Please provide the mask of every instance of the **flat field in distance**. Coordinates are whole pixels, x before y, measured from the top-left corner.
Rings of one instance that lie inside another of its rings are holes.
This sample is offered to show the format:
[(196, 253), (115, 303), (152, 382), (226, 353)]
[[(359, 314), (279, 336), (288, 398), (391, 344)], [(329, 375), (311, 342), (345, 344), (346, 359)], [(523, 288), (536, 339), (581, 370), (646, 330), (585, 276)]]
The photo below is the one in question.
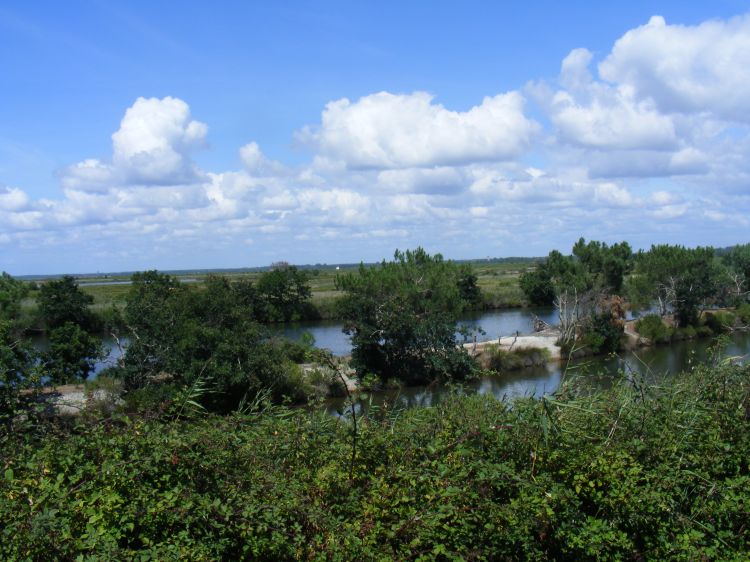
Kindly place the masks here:
[[(483, 294), (483, 308), (489, 309), (519, 307), (524, 305), (524, 297), (519, 285), (519, 277), (523, 272), (535, 267), (537, 258), (504, 258), (492, 260), (467, 260), (459, 263), (470, 263), (478, 279), (478, 284)], [(300, 267), (310, 273), (310, 285), (312, 292), (312, 302), (323, 318), (335, 318), (335, 303), (342, 293), (336, 289), (335, 281), (337, 275), (356, 272), (358, 264), (305, 266)], [(130, 288), (128, 274), (115, 274), (113, 275), (81, 276), (76, 278), (81, 289), (94, 297), (93, 309), (99, 311), (114, 306), (120, 308), (124, 307), (127, 294)], [(221, 275), (234, 279), (248, 279), (255, 282), (266, 269), (255, 269), (251, 270), (208, 270), (168, 272), (182, 281), (200, 286), (208, 275), (213, 274)], [(23, 306), (29, 314), (36, 308), (36, 299), (37, 291), (33, 291)]]

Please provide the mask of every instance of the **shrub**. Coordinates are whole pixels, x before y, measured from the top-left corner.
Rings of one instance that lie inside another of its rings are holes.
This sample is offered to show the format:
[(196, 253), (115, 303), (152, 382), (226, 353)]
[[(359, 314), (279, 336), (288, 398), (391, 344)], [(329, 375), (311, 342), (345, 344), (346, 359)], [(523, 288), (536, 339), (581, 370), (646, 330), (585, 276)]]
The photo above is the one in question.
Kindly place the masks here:
[(737, 316), (744, 325), (750, 325), (750, 303), (744, 303), (737, 307), (735, 312)]
[(672, 330), (664, 323), (659, 315), (655, 314), (649, 314), (638, 320), (635, 325), (636, 331), (642, 336), (656, 343), (661, 343), (668, 342), (672, 336)]
[(547, 349), (535, 348), (519, 348), (511, 350), (503, 349), (495, 345), (486, 347), (486, 367), (492, 371), (499, 372), (510, 371), (533, 366), (543, 365), (550, 361), (550, 354)]
[(708, 312), (704, 314), (703, 320), (703, 324), (709, 328), (713, 334), (720, 334), (728, 332), (734, 327), (736, 320), (735, 316), (732, 313), (723, 311), (717, 312)]
[(750, 368), (721, 364), (714, 367), (701, 366), (656, 386), (623, 380), (604, 390), (564, 386), (556, 396), (507, 402), (484, 396), (453, 396), (434, 407), (404, 410), (380, 408), (375, 416), (362, 413), (351, 477), (351, 425), (320, 412), (254, 403), (244, 415), (179, 418), (117, 418), (65, 427), (50, 424), (36, 432), (18, 431), (0, 439), (0, 560), (78, 559), (301, 560), (676, 560), (745, 560), (750, 547), (748, 516), (750, 417), (746, 410), (750, 386)]

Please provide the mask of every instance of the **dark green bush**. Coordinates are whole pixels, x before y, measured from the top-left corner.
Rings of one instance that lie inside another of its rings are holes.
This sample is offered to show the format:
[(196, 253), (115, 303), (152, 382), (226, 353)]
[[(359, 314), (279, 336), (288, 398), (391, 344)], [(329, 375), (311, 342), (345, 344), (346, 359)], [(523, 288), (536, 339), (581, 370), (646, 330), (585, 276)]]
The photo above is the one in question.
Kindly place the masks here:
[(503, 402), (484, 396), (457, 396), (435, 407), (401, 411), (383, 410), (359, 419), (358, 446), (350, 480), (351, 423), (317, 412), (252, 403), (244, 416), (153, 419), (123, 418), (13, 432), (0, 438), (0, 558), (9, 560), (92, 559), (291, 560), (745, 560), (750, 549), (750, 411), (750, 368), (724, 364), (709, 368), (702, 367), (654, 386), (621, 381), (607, 390), (576, 389), (574, 380), (554, 397)]
[(736, 320), (735, 315), (729, 312), (723, 311), (719, 311), (717, 312), (706, 312), (703, 317), (703, 324), (709, 328), (713, 334), (720, 334), (729, 332), (734, 327)]
[(740, 321), (745, 325), (750, 325), (750, 303), (744, 303), (737, 307), (735, 312)]

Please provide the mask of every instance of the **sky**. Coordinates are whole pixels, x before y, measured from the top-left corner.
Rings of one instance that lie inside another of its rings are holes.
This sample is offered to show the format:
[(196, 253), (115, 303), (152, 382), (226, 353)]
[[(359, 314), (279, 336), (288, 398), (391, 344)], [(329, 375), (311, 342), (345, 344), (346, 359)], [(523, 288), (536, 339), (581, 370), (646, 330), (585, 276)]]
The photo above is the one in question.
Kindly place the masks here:
[(5, 0), (0, 6), (0, 269), (15, 275), (145, 270), (254, 267), (282, 260), (298, 264), (367, 262), (392, 257), (394, 250), (420, 247), (453, 259), (546, 255), (552, 248), (567, 252), (579, 237), (646, 248), (655, 243), (724, 246), (750, 241), (750, 2), (537, 2), (413, 1), (385, 2), (208, 2), (84, 1), (54, 2)]

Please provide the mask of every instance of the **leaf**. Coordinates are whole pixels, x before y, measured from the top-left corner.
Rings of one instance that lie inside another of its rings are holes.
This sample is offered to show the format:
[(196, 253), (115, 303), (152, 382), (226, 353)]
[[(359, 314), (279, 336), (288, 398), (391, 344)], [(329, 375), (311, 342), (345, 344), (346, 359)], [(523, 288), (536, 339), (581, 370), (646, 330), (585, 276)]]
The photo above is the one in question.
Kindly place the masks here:
[(4, 475), (6, 480), (11, 481), (14, 479), (14, 472), (11, 468), (7, 468), (9, 469), (6, 469)]

